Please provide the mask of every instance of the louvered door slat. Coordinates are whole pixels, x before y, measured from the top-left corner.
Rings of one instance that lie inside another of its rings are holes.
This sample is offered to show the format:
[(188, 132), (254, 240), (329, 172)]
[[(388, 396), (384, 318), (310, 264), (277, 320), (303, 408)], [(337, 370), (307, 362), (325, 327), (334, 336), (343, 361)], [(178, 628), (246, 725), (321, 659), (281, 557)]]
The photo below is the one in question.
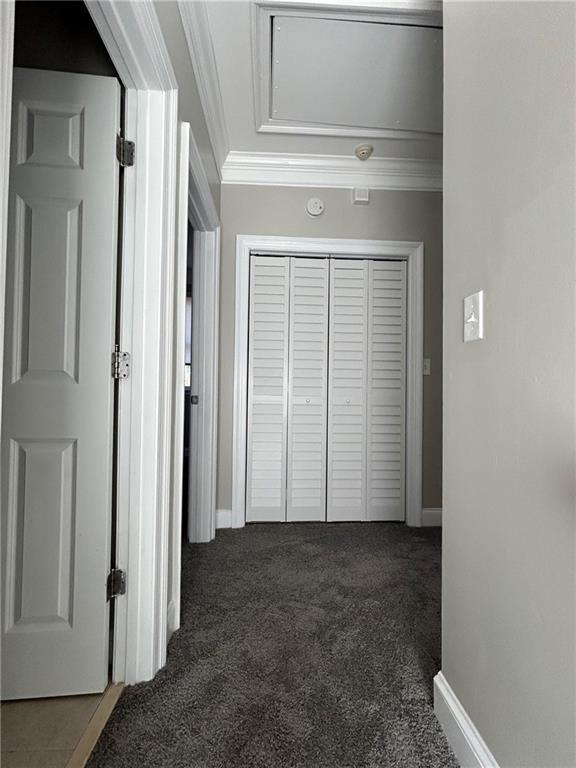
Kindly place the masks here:
[(330, 262), (330, 327), (329, 352), (328, 439), (327, 488), (327, 520), (332, 521), (345, 521), (364, 520), (366, 516), (366, 416), (367, 350), (368, 264), (362, 260), (334, 260)]
[(328, 308), (329, 276), (327, 259), (292, 258), (291, 262), (288, 434), (287, 499), (287, 521), (324, 521), (326, 513), (326, 454)]
[(246, 518), (247, 522), (280, 522), (285, 520), (286, 508), (286, 458), (289, 318), (289, 285), (290, 257), (251, 256), (250, 294), (248, 416)]
[(372, 520), (405, 520), (405, 408), (406, 384), (406, 262), (393, 262), (371, 261), (369, 265), (368, 354), (367, 425), (367, 519)]

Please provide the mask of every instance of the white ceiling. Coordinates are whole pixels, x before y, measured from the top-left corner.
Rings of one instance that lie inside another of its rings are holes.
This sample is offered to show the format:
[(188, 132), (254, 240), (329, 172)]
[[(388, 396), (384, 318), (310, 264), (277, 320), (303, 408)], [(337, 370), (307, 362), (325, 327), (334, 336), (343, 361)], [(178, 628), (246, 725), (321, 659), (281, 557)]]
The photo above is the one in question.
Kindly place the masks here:
[[(253, 79), (253, 48), (250, 0), (223, 0), (207, 2), (206, 6), (221, 90), (225, 121), (229, 138), (230, 150), (237, 152), (352, 156), (356, 146), (365, 140), (374, 146), (374, 156), (386, 158), (409, 158), (435, 161), (441, 158), (442, 138), (440, 134), (411, 134), (410, 138), (406, 138), (406, 134), (390, 132), (390, 138), (374, 137), (374, 131), (352, 129), (352, 135), (297, 135), (289, 133), (269, 133), (256, 131), (256, 112)], [(375, 83), (362, 81), (356, 98), (370, 100)], [(347, 52), (344, 46), (342, 57), (350, 56), (350, 66), (358, 63), (358, 56), (352, 49)], [(290, 3), (291, 12), (298, 13), (298, 0)], [(358, 7), (357, 0), (351, 0), (350, 8)], [(340, 9), (346, 8), (341, 1), (330, 5), (338, 5)], [(385, 1), (380, 5), (389, 7), (391, 3)], [(308, 1), (304, 4), (309, 10), (312, 4)], [(379, 5), (372, 3), (372, 8)]]

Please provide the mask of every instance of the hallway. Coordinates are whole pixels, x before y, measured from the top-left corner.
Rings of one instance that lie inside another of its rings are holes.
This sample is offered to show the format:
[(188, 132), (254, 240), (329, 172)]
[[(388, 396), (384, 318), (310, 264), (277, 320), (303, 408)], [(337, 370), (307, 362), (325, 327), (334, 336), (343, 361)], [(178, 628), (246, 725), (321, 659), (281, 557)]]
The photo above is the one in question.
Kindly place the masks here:
[(167, 666), (150, 682), (126, 689), (88, 764), (90, 768), (416, 768), (457, 768), (432, 709), (432, 678), (440, 667), (440, 529), (409, 529), (401, 524), (336, 524), (253, 525), (240, 530), (220, 531), (213, 544), (186, 546), (183, 553), (182, 629), (170, 641)]

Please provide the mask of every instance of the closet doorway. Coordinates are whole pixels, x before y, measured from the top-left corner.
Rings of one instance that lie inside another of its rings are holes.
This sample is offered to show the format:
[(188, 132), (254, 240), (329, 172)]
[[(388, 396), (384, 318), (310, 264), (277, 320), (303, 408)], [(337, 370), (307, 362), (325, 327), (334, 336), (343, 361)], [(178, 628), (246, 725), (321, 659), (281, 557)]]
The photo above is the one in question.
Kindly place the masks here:
[(423, 247), (421, 243), (276, 238), (239, 236), (237, 240), (235, 393), (233, 479), (233, 526), (240, 527), (247, 522), (344, 521), (405, 521), (410, 525), (421, 525), (423, 274)]

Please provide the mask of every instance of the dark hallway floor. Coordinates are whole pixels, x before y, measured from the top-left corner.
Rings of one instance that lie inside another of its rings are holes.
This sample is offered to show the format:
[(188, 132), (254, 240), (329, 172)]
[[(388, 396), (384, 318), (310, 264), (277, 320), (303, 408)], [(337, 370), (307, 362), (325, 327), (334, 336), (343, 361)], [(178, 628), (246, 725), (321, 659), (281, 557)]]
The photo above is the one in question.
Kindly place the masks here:
[(456, 768), (456, 763), (432, 711), (432, 679), (440, 664), (440, 530), (407, 528), (398, 524), (290, 524), (249, 526), (242, 530), (218, 532), (216, 542), (184, 549), (182, 627), (170, 643), (167, 665), (152, 682), (126, 689), (89, 762), (91, 768)]

